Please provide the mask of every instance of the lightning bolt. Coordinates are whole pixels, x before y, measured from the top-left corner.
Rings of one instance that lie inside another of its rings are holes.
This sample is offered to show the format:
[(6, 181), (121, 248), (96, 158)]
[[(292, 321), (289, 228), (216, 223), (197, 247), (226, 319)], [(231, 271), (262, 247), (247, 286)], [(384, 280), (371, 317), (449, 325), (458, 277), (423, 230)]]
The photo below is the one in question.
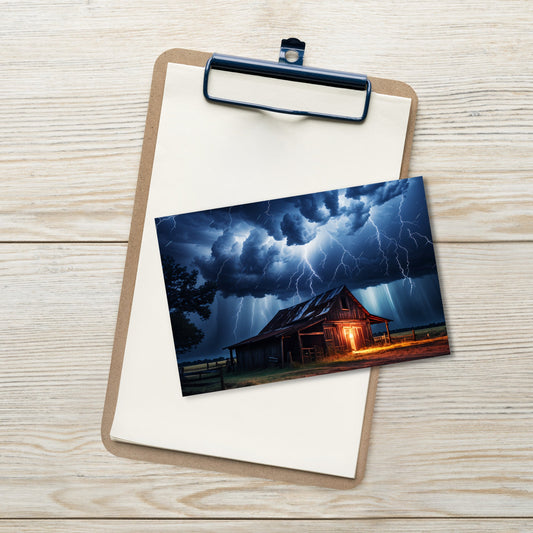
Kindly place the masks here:
[(253, 334), (253, 326), (254, 322), (255, 308), (256, 298), (253, 298), (252, 303), (252, 308), (250, 322), (250, 336), (254, 335)]
[(173, 224), (171, 230), (172, 232), (176, 230), (177, 226), (176, 222), (176, 218), (174, 217), (170, 217), (172, 221)]
[[(309, 287), (312, 295), (313, 297), (316, 295), (313, 288), (312, 282), (314, 277), (315, 277), (321, 282), (323, 281), (322, 280), (318, 274), (316, 272), (309, 261), (307, 254), (307, 247), (304, 248), (303, 260), (307, 266), (310, 271), (310, 274), (308, 279), (309, 283)], [(304, 266), (304, 271), (305, 269), (305, 264)]]
[[(396, 242), (398, 248), (402, 249), (404, 251), (406, 259), (406, 267), (405, 272), (401, 265), (399, 259), (398, 254), (396, 254), (396, 259), (404, 280), (409, 282), (410, 290), (411, 296), (414, 288), (414, 283), (412, 279), (409, 275), (410, 264), (409, 257), (409, 253), (407, 249)], [(409, 230), (410, 229), (405, 227), (408, 222), (404, 220), (402, 214), (402, 210), (405, 198), (405, 195), (402, 195), (400, 201), (398, 209), (399, 218), (400, 222), (400, 228), (398, 238), (400, 240), (404, 228), (406, 228), (410, 237), (413, 238)], [(418, 246), (415, 240), (415, 244)]]
[(313, 285), (313, 278), (315, 278), (321, 282), (323, 281), (314, 268), (309, 260), (307, 247), (304, 246), (302, 256), (296, 268), (289, 278), (287, 287), (289, 289), (295, 278), (294, 284), (297, 300), (301, 300), (300, 288), (302, 283), (302, 280), (306, 274), (306, 271), (309, 272), (305, 280), (308, 283), (309, 289), (313, 297), (316, 296)]
[[(385, 261), (386, 268), (385, 275), (389, 276), (389, 262), (383, 248), (382, 238), (385, 239), (394, 246), (394, 251), (395, 259), (403, 279), (409, 282), (410, 286), (410, 292), (411, 294), (414, 286), (413, 280), (409, 276), (409, 261), (408, 250), (397, 241), (387, 235), (378, 228), (372, 217), (372, 210), (371, 208), (368, 220), (374, 228), (376, 232), (376, 238), (382, 258), (380, 265)], [(400, 249), (404, 251), (406, 259), (406, 268), (402, 265), (398, 251)], [(401, 225), (398, 237), (400, 240), (404, 222), (400, 215), (400, 221)], [(401, 207), (403, 200), (403, 196), (400, 205), (399, 211), (401, 211)]]
[[(270, 214), (271, 204), (269, 199), (267, 202), (267, 208), (264, 213), (266, 217), (272, 217), (271, 212)], [(259, 219), (261, 215), (259, 214), (256, 219), (256, 220), (260, 220)]]
[[(305, 266), (303, 266), (303, 258), (302, 258), (298, 265), (297, 270), (296, 268), (296, 272), (297, 274), (301, 266), (302, 268), (302, 272), (296, 279), (295, 285), (296, 295), (299, 301), (301, 298), (299, 290), (299, 282), (305, 272)], [(290, 280), (289, 281), (289, 288), (290, 286)], [(292, 275), (290, 279), (291, 280), (293, 276)]]
[(295, 275), (297, 274), (301, 264), (301, 261), (298, 265), (297, 269), (295, 269), (295, 270), (291, 275), (288, 282), (288, 288), (290, 288), (292, 281)]
[[(411, 239), (417, 248), (420, 246), (418, 239), (425, 241), (423, 245), (432, 244), (428, 237), (416, 231), (412, 231), (409, 227), (409, 225), (413, 226), (420, 216), (420, 212), (413, 222), (404, 219), (403, 214), (403, 208), (405, 200), (405, 195), (401, 195), (398, 207), (398, 218), (400, 225), (397, 238), (392, 238), (379, 229), (372, 216), (372, 208), (370, 212), (369, 221), (374, 228), (376, 233), (376, 239), (381, 257), (380, 265), (385, 263), (386, 267), (385, 275), (389, 275), (389, 260), (384, 249), (384, 239), (394, 247), (394, 259), (398, 267), (404, 282), (409, 284), (410, 292), (411, 296), (415, 287), (415, 283), (410, 274), (410, 269), (411, 263), (409, 255), (409, 250), (401, 244), (402, 236), (405, 231), (410, 240)], [(400, 259), (403, 255), (405, 260)]]
[(267, 311), (265, 304), (260, 307), (262, 319), (264, 323), (268, 322), (269, 318), (267, 316), (266, 310)]
[(368, 220), (374, 228), (376, 232), (376, 236), (378, 247), (382, 257), (382, 259), (379, 264), (385, 263), (386, 267), (385, 275), (388, 276), (389, 274), (389, 265), (388, 260), (385, 254), (382, 246), (381, 233), (379, 229), (375, 223), (372, 217), (372, 208), (369, 213), (369, 217)]
[[(401, 273), (404, 280), (409, 282), (410, 290), (410, 294), (412, 294), (414, 287), (414, 282), (409, 274), (409, 269), (410, 267), (408, 250), (404, 247), (399, 244), (400, 243), (395, 242), (396, 248), (396, 260)], [(398, 248), (405, 252), (406, 260), (406, 268), (404, 269), (401, 264), (398, 253)]]
[(327, 259), (327, 255), (324, 251), (321, 245), (319, 245), (319, 250), (322, 255), (322, 260), (320, 263), (320, 267), (323, 271), (325, 268), (325, 264)]
[(235, 323), (233, 330), (233, 334), (235, 341), (237, 338), (237, 334), (236, 332), (239, 319), (242, 308), (244, 297), (241, 297), (239, 303), (236, 314)]
[(220, 267), (217, 273), (216, 280), (217, 285), (218, 283), (223, 269), (228, 260), (232, 257), (230, 256), (228, 256), (223, 262)]
[[(157, 219), (156, 220), (156, 229), (163, 222), (168, 219), (172, 220), (172, 225), (171, 232), (175, 231), (177, 226), (175, 217), (173, 216), (169, 216), (171, 217), (164, 217)], [(174, 241), (170, 240), (169, 240), (165, 243), (164, 248), (167, 248)]]
[(432, 245), (432, 241), (426, 236), (421, 234), (418, 232), (412, 232), (408, 227), (407, 229), (408, 233), (411, 239), (413, 240), (417, 247), (418, 247), (418, 243), (414, 236), (416, 236), (424, 240), (425, 240), (425, 244), (428, 245), (426, 244)]
[[(353, 275), (356, 269), (359, 273), (361, 270), (359, 263), (359, 259), (362, 257), (363, 253), (362, 251), (357, 257), (352, 254), (342, 243), (329, 232), (330, 239), (338, 245), (342, 249), (342, 253), (339, 264), (337, 266), (332, 277), (332, 281), (336, 279), (339, 269), (343, 268), (346, 276)], [(348, 264), (344, 262), (346, 255), (354, 262), (354, 267), (350, 268)]]

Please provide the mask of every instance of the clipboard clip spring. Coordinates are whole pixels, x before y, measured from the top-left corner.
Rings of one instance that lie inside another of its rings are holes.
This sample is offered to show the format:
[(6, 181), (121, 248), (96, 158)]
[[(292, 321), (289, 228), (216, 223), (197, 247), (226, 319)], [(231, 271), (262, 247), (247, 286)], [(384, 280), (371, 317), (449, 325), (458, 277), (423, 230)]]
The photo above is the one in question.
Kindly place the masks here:
[[(330, 119), (360, 123), (364, 121), (367, 115), (371, 96), (371, 81), (364, 75), (303, 66), (305, 47), (305, 42), (295, 38), (281, 40), (280, 54), (278, 63), (270, 61), (246, 58), (215, 53), (208, 60), (205, 67), (203, 86), (204, 97), (210, 102), (227, 104), (280, 113)], [(366, 92), (364, 106), (360, 116), (351, 116), (277, 107), (214, 96), (208, 91), (209, 77), (212, 70), (218, 70), (292, 81)]]

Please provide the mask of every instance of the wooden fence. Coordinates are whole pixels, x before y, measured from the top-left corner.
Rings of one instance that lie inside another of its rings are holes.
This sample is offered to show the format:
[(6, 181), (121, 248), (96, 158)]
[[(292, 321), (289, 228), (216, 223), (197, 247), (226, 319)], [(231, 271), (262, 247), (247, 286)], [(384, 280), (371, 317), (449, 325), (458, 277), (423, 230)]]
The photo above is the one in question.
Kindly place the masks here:
[[(397, 332), (391, 332), (390, 344), (394, 344), (404, 342), (427, 339), (443, 335), (446, 331), (444, 327), (435, 327), (431, 328), (426, 328), (406, 330)], [(374, 343), (378, 345), (384, 345), (389, 343), (387, 336), (384, 332), (383, 334), (374, 336)]]
[[(180, 377), (183, 395), (185, 396), (202, 392), (206, 392), (218, 390), (225, 390), (224, 377), (224, 367), (220, 366), (212, 369), (205, 369), (188, 372), (185, 372), (181, 366), (180, 369)], [(197, 388), (210, 389), (206, 390), (193, 392), (191, 389), (199, 389)]]

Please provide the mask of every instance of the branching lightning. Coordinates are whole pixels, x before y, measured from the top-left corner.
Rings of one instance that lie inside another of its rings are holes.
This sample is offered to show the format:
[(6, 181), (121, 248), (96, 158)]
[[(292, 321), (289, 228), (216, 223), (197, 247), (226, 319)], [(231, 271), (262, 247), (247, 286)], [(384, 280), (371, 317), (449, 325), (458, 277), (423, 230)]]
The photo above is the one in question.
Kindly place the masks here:
[[(389, 275), (389, 268), (390, 264), (384, 249), (384, 240), (388, 241), (394, 248), (393, 256), (403, 280), (409, 284), (410, 294), (412, 294), (415, 284), (410, 274), (410, 267), (411, 263), (408, 248), (401, 244), (403, 231), (405, 231), (418, 249), (419, 243), (416, 238), (417, 237), (425, 242), (425, 244), (432, 244), (429, 238), (416, 231), (412, 231), (409, 226), (413, 226), (420, 215), (420, 212), (414, 222), (404, 220), (402, 211), (405, 199), (405, 195), (401, 195), (398, 207), (398, 220), (400, 225), (397, 238), (392, 238), (383, 231), (378, 228), (372, 216), (372, 208), (368, 220), (374, 228), (376, 233), (376, 239), (381, 257), (380, 265), (385, 263), (385, 276)], [(404, 262), (401, 259), (401, 255), (405, 256)]]
[[(406, 267), (405, 271), (401, 266), (399, 262), (398, 253), (396, 256), (403, 278), (409, 282), (410, 290), (411, 295), (414, 287), (414, 283), (412, 279), (409, 274), (410, 265), (409, 254), (408, 249), (398, 244), (398, 247), (405, 252), (406, 260)], [(402, 214), (402, 210), (404, 202), (405, 197), (406, 196), (402, 195), (400, 201), (398, 209), (398, 213), (400, 222), (399, 239), (401, 239), (402, 231), (406, 228), (411, 239), (413, 238), (410, 231), (405, 225), (409, 222), (403, 220)], [(415, 244), (418, 246), (415, 240)]]
[(426, 236), (421, 234), (418, 232), (412, 232), (408, 227), (407, 229), (408, 233), (411, 239), (413, 240), (417, 247), (418, 247), (418, 243), (414, 236), (416, 236), (424, 240), (426, 245), (428, 245), (426, 244), (432, 245), (432, 241)]
[(307, 247), (304, 248), (303, 260), (307, 266), (310, 271), (310, 274), (308, 279), (309, 283), (309, 287), (312, 295), (315, 296), (315, 294), (312, 283), (314, 277), (318, 279), (321, 283), (323, 281), (322, 280), (318, 274), (316, 272), (309, 261), (308, 257), (307, 256)]
[[(330, 239), (338, 245), (342, 250), (342, 254), (340, 258), (340, 261), (336, 268), (332, 277), (332, 281), (336, 279), (339, 269), (343, 268), (346, 276), (351, 275), (356, 271), (360, 272), (361, 268), (359, 264), (359, 261), (363, 254), (362, 251), (359, 256), (355, 256), (336, 238), (329, 232), (328, 232)], [(344, 262), (346, 255), (352, 260), (354, 265), (351, 269), (348, 264)]]
[(315, 278), (321, 283), (324, 281), (316, 271), (308, 257), (308, 246), (304, 246), (302, 249), (302, 255), (298, 263), (296, 268), (292, 273), (287, 284), (287, 289), (290, 289), (294, 279), (294, 287), (296, 295), (298, 301), (301, 300), (300, 290), (303, 286), (304, 283), (307, 283), (312, 296), (316, 295), (313, 284), (313, 279)]
[[(170, 216), (172, 217), (164, 217), (156, 219), (156, 228), (158, 228), (163, 221), (169, 218), (172, 220), (172, 227), (170, 231), (175, 231), (177, 226), (176, 224), (176, 220), (174, 216)], [(169, 240), (165, 243), (164, 248), (170, 247), (168, 246), (172, 244), (172, 240), (169, 239)]]
[[(299, 263), (295, 273), (299, 273), (298, 272), (301, 266), (302, 267), (302, 271), (300, 275), (296, 278), (295, 287), (296, 295), (298, 300), (301, 300), (301, 298), (299, 290), (299, 284), (300, 280), (304, 274), (305, 272), (305, 267), (303, 264), (303, 258), (302, 258)], [(289, 281), (289, 288), (290, 286), (290, 279)], [(292, 278), (294, 276), (291, 276), (291, 280)]]
[[(388, 276), (389, 274), (389, 265), (387, 257), (383, 249), (381, 238), (382, 237), (381, 233), (379, 229), (375, 223), (372, 216), (372, 208), (370, 211), (368, 220), (374, 228), (376, 232), (376, 238), (378, 245), (379, 250), (382, 258), (379, 264), (385, 263), (386, 268), (385, 271), (385, 275)], [(387, 239), (389, 238), (385, 235), (384, 235)]]

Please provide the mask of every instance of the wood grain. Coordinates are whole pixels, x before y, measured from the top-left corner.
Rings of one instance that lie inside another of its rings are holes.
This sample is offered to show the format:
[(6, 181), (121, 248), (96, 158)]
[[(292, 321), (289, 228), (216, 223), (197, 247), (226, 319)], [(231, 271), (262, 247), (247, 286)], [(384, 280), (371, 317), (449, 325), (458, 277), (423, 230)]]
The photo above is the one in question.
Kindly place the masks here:
[(243, 1), (177, 2), (168, 1), (115, 3), (70, 1), (5, 2), (0, 25), (0, 61), (4, 82), (0, 88), (0, 112), (4, 120), (0, 135), (0, 160), (2, 164), (0, 227), (2, 241), (125, 241), (128, 234), (153, 62), (161, 52), (174, 46), (276, 59), (280, 38), (294, 33), (307, 41), (307, 64), (359, 71), (409, 82), (419, 95), (419, 109), (410, 174), (426, 176), (437, 241), (530, 240), (533, 233), (531, 206), (533, 202), (533, 121), (531, 57), (533, 12), (530, 1), (452, 2), (445, 6), (433, 0), (400, 3), (391, 8), (387, 3), (331, 1), (326, 11), (320, 2)]
[(271, 521), (249, 520), (205, 520), (200, 521), (182, 520), (130, 520), (126, 521), (106, 520), (8, 520), (0, 524), (0, 533), (15, 531), (19, 533), (34, 533), (35, 531), (59, 533), (78, 533), (87, 531), (113, 533), (143, 533), (149, 530), (162, 533), (173, 532), (202, 533), (215, 531), (235, 533), (292, 532), (314, 533), (333, 532), (346, 533), (378, 531), (384, 533), (423, 531), (439, 533), (452, 531), (461, 532), (477, 532), (482, 531), (488, 533), (505, 531), (509, 533), (530, 532), (533, 527), (533, 520), (504, 520), (454, 519), (445, 520), (425, 519), (378, 519), (373, 520), (279, 520)]
[(2, 294), (0, 320), (9, 327), (2, 331), (0, 389), (1, 454), (0, 459), (0, 516), (5, 518), (34, 517), (309, 518), (448, 517), (528, 517), (533, 509), (533, 434), (532, 343), (527, 329), (533, 317), (533, 286), (522, 281), (531, 264), (533, 243), (492, 243), (483, 244), (441, 244), (437, 250), (453, 355), (384, 367), (380, 374), (366, 475), (361, 485), (350, 492), (306, 487), (190, 469), (139, 463), (113, 457), (105, 451), (98, 437), (126, 246), (121, 244), (5, 244), (0, 246)]

